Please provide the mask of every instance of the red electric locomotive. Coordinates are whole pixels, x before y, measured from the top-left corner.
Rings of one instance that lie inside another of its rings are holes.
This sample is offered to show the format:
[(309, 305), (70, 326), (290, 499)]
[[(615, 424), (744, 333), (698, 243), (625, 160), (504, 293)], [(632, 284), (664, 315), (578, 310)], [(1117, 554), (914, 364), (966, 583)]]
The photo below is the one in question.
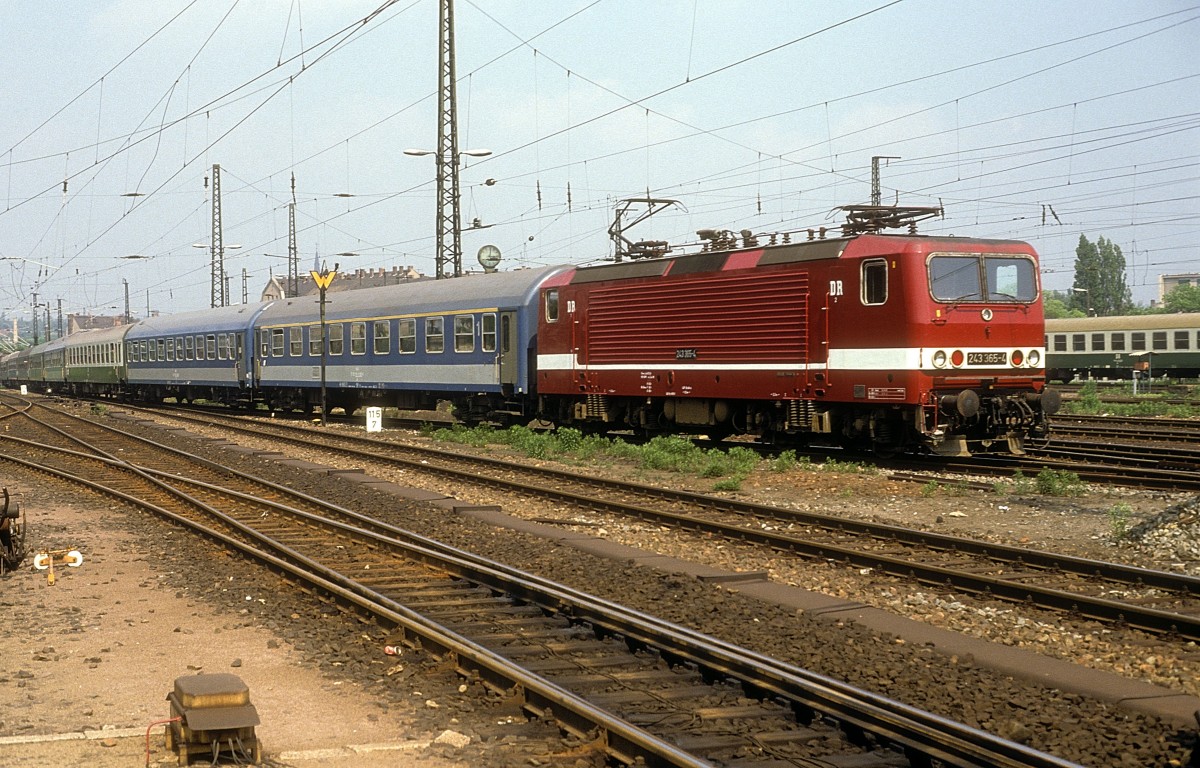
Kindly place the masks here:
[(797, 242), (779, 236), (762, 245), (751, 233), (700, 231), (706, 245), (700, 253), (569, 270), (547, 281), (541, 290), (537, 361), (537, 390), (541, 414), (559, 424), (591, 429), (697, 432), (716, 437), (739, 434), (870, 447), (881, 453), (917, 449), (958, 456), (989, 447), (1021, 453), (1026, 439), (1046, 436), (1048, 415), (1058, 409), (1058, 393), (1045, 388), (1043, 320), (1037, 255), (1029, 244), (1014, 241), (880, 234), (882, 228), (904, 225), (915, 234), (915, 221), (936, 209), (848, 206), (849, 219), (840, 236)]

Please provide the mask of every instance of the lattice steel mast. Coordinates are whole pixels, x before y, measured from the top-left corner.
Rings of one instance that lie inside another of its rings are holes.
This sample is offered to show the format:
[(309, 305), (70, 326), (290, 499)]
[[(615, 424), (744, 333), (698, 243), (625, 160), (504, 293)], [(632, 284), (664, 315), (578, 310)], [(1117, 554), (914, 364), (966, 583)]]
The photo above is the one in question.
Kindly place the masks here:
[(211, 307), (222, 307), (227, 305), (223, 239), (222, 238), (220, 172), (219, 164), (213, 164), (212, 197), (211, 258)]
[(454, 50), (453, 0), (440, 0), (439, 19), (439, 103), (438, 119), (439, 131), (437, 162), (437, 215), (436, 228), (438, 239), (436, 253), (436, 277), (440, 279), (448, 276), (447, 269), (456, 277), (462, 275), (462, 249), (461, 245), (456, 108), (456, 84)]

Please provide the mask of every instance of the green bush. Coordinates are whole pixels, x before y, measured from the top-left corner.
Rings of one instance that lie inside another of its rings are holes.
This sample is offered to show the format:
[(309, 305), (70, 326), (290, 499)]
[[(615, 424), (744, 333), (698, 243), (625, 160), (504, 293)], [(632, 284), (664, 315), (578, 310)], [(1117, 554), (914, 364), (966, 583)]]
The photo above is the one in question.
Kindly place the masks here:
[(795, 450), (790, 449), (782, 452), (769, 461), (769, 467), (771, 471), (780, 473), (789, 471), (797, 466), (798, 462)]
[(1128, 503), (1120, 502), (1109, 509), (1108, 515), (1112, 537), (1116, 540), (1121, 540), (1128, 534), (1130, 518), (1132, 514), (1132, 508)]
[(1063, 470), (1053, 470), (1049, 468), (1043, 468), (1039, 473), (1035, 481), (1038, 493), (1050, 496), (1080, 496), (1086, 492), (1086, 486), (1080, 479), (1076, 473)]

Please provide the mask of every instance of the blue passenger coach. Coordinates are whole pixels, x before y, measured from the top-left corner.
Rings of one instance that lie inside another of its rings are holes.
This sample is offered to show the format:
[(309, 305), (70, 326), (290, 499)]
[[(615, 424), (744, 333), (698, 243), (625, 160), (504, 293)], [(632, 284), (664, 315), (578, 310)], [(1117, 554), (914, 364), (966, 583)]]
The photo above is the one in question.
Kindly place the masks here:
[(136, 323), (125, 336), (125, 350), (129, 390), (136, 400), (159, 400), (175, 397), (180, 403), (203, 399), (218, 402), (250, 402), (254, 400), (251, 359), (252, 326), (255, 319), (271, 303), (257, 303), (229, 306), (165, 316), (151, 317)]
[[(324, 363), (328, 406), (344, 408), (347, 413), (367, 404), (416, 410), (434, 408), (439, 400), (452, 401), (460, 417), (470, 420), (527, 417), (537, 324), (536, 301), (540, 285), (566, 268), (560, 266), (458, 277), (452, 280), (430, 280), (327, 294), (325, 312), (329, 349)], [(310, 409), (319, 403), (322, 329), (316, 295), (278, 301), (262, 311), (256, 321), (256, 382), (271, 407)]]

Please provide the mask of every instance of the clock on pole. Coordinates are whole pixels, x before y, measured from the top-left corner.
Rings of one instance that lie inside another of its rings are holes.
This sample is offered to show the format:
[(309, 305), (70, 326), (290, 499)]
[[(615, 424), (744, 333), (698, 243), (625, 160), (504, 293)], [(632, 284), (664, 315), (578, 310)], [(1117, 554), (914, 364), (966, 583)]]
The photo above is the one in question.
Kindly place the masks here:
[(477, 257), (479, 264), (488, 272), (494, 272), (501, 259), (501, 250), (495, 245), (488, 244), (481, 247), (478, 252)]

